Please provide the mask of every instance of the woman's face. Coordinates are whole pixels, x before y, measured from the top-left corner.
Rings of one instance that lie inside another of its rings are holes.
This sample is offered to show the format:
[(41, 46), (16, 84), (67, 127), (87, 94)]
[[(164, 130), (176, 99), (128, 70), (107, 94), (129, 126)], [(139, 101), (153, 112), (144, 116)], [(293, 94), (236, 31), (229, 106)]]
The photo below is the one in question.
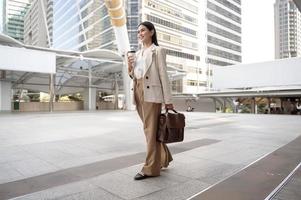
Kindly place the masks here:
[(142, 25), (141, 24), (138, 28), (138, 40), (142, 43), (144, 44), (147, 43), (151, 42), (152, 40), (153, 31), (150, 31), (146, 26)]

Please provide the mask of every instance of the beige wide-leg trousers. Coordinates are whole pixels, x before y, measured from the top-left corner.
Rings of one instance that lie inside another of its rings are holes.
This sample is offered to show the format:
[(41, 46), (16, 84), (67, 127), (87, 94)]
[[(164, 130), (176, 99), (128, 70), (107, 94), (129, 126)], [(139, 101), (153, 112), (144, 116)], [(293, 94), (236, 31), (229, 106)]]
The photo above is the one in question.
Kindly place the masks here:
[(156, 141), (156, 137), (158, 125), (158, 119), (161, 112), (161, 103), (144, 102), (143, 79), (139, 79), (134, 81), (134, 95), (138, 114), (142, 121), (147, 144), (146, 158), (145, 163), (142, 170), (143, 173), (150, 176), (160, 176), (160, 170), (163, 166), (166, 168), (173, 159), (169, 150), (166, 144)]

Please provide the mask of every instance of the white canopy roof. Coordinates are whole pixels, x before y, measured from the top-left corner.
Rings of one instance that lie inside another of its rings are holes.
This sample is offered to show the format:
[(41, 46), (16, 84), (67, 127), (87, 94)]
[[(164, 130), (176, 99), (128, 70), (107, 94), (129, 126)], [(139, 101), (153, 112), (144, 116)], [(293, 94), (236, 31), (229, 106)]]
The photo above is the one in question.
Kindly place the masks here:
[[(119, 90), (123, 91), (122, 71), (122, 67), (125, 66), (122, 57), (117, 52), (105, 49), (98, 49), (81, 52), (48, 48), (26, 45), (6, 35), (0, 33), (0, 46), (3, 48), (8, 47), (6, 48), (12, 47), (27, 50), (34, 50), (35, 52), (54, 53), (56, 58), (55, 59), (56, 70), (55, 81), (55, 94), (65, 94), (84, 91), (83, 90), (88, 87), (89, 74), (92, 79), (92, 87), (98, 88), (103, 91), (109, 92), (112, 91), (117, 80), (119, 86)], [(13, 83), (13, 88), (18, 88), (47, 92), (49, 91), (49, 75), (41, 70), (41, 73), (36, 73), (40, 71), (31, 72), (27, 70), (23, 71), (17, 70), (6, 71), (6, 78)], [(172, 80), (180, 79), (187, 74), (185, 71), (176, 68), (172, 66), (167, 66), (169, 75)], [(15, 59), (14, 55), (11, 55), (9, 59)], [(2, 67), (2, 70), (9, 70), (6, 68)], [(35, 58), (31, 57), (28, 62)]]
[(17, 40), (15, 40), (15, 39), (8, 36), (2, 33), (0, 33), (0, 44), (2, 45), (16, 47), (23, 47), (23, 43), (22, 43)]
[[(119, 84), (119, 88), (122, 89), (121, 73), (123, 65), (123, 58), (117, 54), (119, 53), (109, 50), (99, 49), (83, 52), (69, 51), (25, 45), (18, 41), (6, 35), (0, 33), (0, 43), (1, 49), (20, 49), (21, 53), (24, 51), (29, 51), (55, 54), (56, 74), (55, 86), (56, 90), (56, 94), (65, 94), (69, 93), (80, 92), (88, 87), (89, 74), (92, 79), (92, 87), (101, 88), (107, 91), (112, 90), (116, 77)], [(47, 92), (49, 91), (49, 75), (42, 70), (39, 71), (21, 70), (25, 68), (20, 65), (20, 70), (16, 69), (12, 69), (10, 70), (2, 65), (2, 70), (7, 70), (5, 78), (13, 83), (13, 88), (19, 88)], [(32, 56), (26, 60), (30, 63), (35, 62), (37, 58)], [(7, 55), (8, 59), (17, 59), (15, 55)], [(43, 64), (40, 65), (41, 69), (43, 69)]]

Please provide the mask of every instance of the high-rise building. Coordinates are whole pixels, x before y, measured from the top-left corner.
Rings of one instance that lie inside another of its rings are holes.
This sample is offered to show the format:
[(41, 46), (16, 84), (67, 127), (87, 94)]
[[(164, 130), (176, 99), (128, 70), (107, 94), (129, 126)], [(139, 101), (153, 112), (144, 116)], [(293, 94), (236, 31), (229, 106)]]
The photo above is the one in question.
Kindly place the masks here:
[(277, 59), (295, 57), (301, 57), (301, 13), (295, 4), (293, 0), (276, 0), (274, 5), (275, 21), (275, 58)]
[(31, 6), (27, 12), (25, 16), (24, 23), (24, 43), (30, 45), (44, 47), (51, 47), (52, 45), (52, 35), (53, 13), (53, 1), (51, 0), (34, 0), (31, 4)]
[(111, 25), (109, 16), (103, 0), (83, 0), (79, 1), (69, 0), (53, 0), (53, 11), (54, 15), (53, 20), (53, 48), (64, 49), (82, 51), (94, 49), (117, 49), (116, 45), (114, 31)]
[[(202, 29), (200, 37), (201, 39), (201, 55), (205, 54), (205, 61), (207, 68), (206, 72), (208, 76), (208, 88), (211, 88), (210, 77), (212, 74), (211, 67), (215, 65), (216, 66), (224, 66), (236, 64), (240, 63), (242, 60), (242, 54), (241, 47), (242, 43), (241, 12), (241, 0), (208, 0), (206, 1), (201, 1), (201, 12), (200, 16), (201, 20), (200, 27)], [(201, 63), (203, 63), (203, 59)]]
[[(215, 65), (224, 66), (229, 65), (236, 64), (241, 62), (241, 35), (242, 31), (241, 26), (241, 0), (207, 0), (206, 4), (207, 4), (205, 25), (201, 25), (201, 27), (206, 27), (206, 31), (207, 55), (207, 63)], [(205, 15), (202, 13), (201, 17)]]
[(3, 31), (5, 18), (4, 19), (5, 15), (5, 11), (4, 0), (0, 0), (0, 33), (4, 32)]
[(205, 88), (206, 84), (206, 79), (204, 75), (202, 79), (203, 72), (199, 63), (200, 59), (199, 52), (200, 45), (199, 44), (199, 0), (145, 0), (141, 1), (135, 0), (129, 0), (127, 5), (128, 23), (130, 42), (133, 47), (136, 47), (137, 43), (137, 25), (143, 21), (150, 21), (156, 26), (158, 41), (159, 45), (166, 49), (168, 70), (172, 70), (175, 69), (186, 72), (186, 76), (171, 78), (172, 84), (172, 89), (174, 93), (194, 93), (198, 92), (197, 89)]
[(24, 38), (24, 17), (27, 11), (30, 6), (30, 0), (3, 0), (1, 1), (0, 2), (1, 4), (0, 9), (2, 13), (2, 19), (0, 22), (0, 24), (2, 20), (2, 29), (2, 32), (22, 42), (23, 42)]

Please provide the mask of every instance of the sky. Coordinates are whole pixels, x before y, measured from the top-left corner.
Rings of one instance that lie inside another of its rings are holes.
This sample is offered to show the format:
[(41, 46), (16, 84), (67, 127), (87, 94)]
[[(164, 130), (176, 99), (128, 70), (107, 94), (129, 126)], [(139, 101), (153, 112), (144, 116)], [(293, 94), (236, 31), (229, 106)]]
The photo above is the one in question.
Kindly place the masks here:
[(274, 7), (273, 7), (275, 0), (242, 0), (242, 59), (242, 63), (252, 63), (275, 60), (274, 59)]

